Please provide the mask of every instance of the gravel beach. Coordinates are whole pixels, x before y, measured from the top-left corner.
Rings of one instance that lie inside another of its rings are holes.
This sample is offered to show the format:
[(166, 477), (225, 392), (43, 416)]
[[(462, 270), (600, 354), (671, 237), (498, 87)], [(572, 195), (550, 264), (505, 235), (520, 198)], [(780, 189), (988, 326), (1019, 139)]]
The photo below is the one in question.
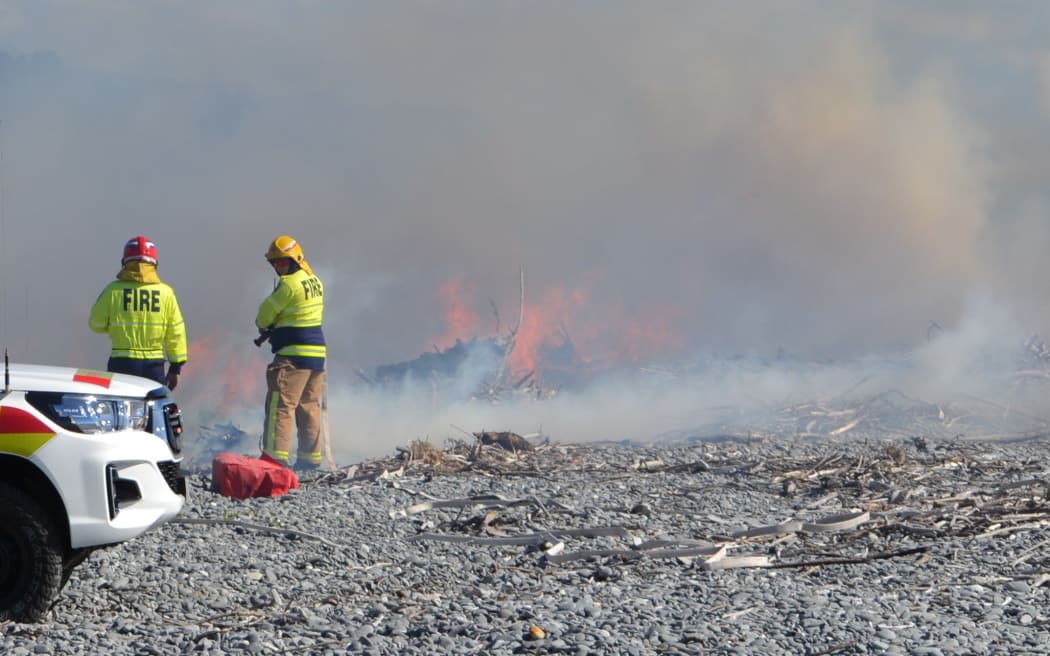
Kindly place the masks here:
[(191, 499), (179, 519), (132, 541), (96, 552), (75, 571), (46, 620), (40, 624), (1, 624), (0, 652), (9, 656), (36, 654), (698, 654), (1033, 654), (1050, 652), (1050, 552), (1046, 437), (993, 442), (871, 438), (764, 440), (727, 437), (652, 444), (549, 444), (512, 452), (497, 444), (466, 450), (427, 448), (304, 477), (301, 488), (279, 498), (235, 500), (213, 493), (208, 471), (191, 473)]

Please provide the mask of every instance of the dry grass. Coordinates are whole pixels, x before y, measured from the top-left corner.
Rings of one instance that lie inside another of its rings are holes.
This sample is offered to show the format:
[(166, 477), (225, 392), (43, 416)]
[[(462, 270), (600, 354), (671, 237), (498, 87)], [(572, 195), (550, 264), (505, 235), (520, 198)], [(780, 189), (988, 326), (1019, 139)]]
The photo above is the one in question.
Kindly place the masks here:
[(444, 458), (442, 450), (435, 446), (427, 440), (421, 439), (417, 439), (410, 443), (407, 449), (407, 459), (414, 463), (428, 465), (438, 465), (442, 463)]

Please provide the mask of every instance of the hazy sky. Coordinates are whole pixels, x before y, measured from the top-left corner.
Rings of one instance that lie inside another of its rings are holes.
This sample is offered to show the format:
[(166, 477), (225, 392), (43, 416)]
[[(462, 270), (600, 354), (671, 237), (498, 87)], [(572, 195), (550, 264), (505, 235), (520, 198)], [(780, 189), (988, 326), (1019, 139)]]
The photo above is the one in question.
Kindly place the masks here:
[(182, 394), (189, 398), (216, 377), (260, 381), (267, 354), (252, 347), (254, 311), (273, 283), (262, 253), (276, 234), (293, 234), (326, 282), (332, 381), (351, 381), (353, 369), (409, 359), (456, 336), (447, 319), (450, 303), (467, 317), (460, 337), (487, 336), (517, 320), (520, 269), (525, 269), (527, 318), (540, 333), (564, 329), (589, 358), (679, 361), (707, 352), (789, 352), (824, 358), (851, 357), (922, 344), (932, 320), (951, 333), (976, 322), (997, 327), (991, 339), (1013, 340), (1050, 331), (1047, 195), (1050, 188), (1050, 5), (1043, 2), (500, 2), (65, 2), (13, 0), (0, 4), (0, 339), (16, 360), (104, 368), (109, 343), (86, 329), (88, 308), (117, 270), (123, 241), (142, 232), (158, 242), (161, 277), (176, 287), (194, 344)]

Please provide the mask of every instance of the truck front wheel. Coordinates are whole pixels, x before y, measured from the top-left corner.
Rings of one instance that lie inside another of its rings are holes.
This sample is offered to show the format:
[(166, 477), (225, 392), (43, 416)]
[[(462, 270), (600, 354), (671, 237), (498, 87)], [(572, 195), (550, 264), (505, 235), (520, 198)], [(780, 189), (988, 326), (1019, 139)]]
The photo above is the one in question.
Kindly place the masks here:
[(62, 588), (64, 547), (60, 532), (51, 514), (22, 490), (0, 482), (0, 620), (31, 622), (41, 620)]

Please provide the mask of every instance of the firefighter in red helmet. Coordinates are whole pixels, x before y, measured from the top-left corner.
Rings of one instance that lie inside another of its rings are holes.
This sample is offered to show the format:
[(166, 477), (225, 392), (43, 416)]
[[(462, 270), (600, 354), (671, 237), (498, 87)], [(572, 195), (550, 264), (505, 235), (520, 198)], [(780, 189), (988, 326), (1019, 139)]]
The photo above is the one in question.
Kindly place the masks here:
[(300, 244), (290, 236), (282, 235), (272, 241), (266, 253), (266, 259), (279, 277), (274, 290), (260, 305), (255, 322), (261, 336), (254, 341), (259, 346), (268, 339), (275, 357), (265, 372), (267, 385), (263, 442), (263, 456), (289, 466), (293, 434), (297, 434), (297, 456), (294, 467), (299, 470), (317, 470), (322, 462), (321, 426), (325, 376), (326, 345), (322, 329), (324, 306), (324, 286), (305, 259)]
[(108, 334), (112, 346), (107, 366), (108, 371), (135, 375), (152, 379), (172, 390), (176, 388), (182, 367), (187, 362), (188, 354), (185, 325), (174, 290), (160, 279), (157, 273), (157, 245), (145, 236), (140, 235), (126, 241), (121, 261), (122, 267), (115, 279), (105, 287), (91, 309), (88, 327), (94, 332)]

